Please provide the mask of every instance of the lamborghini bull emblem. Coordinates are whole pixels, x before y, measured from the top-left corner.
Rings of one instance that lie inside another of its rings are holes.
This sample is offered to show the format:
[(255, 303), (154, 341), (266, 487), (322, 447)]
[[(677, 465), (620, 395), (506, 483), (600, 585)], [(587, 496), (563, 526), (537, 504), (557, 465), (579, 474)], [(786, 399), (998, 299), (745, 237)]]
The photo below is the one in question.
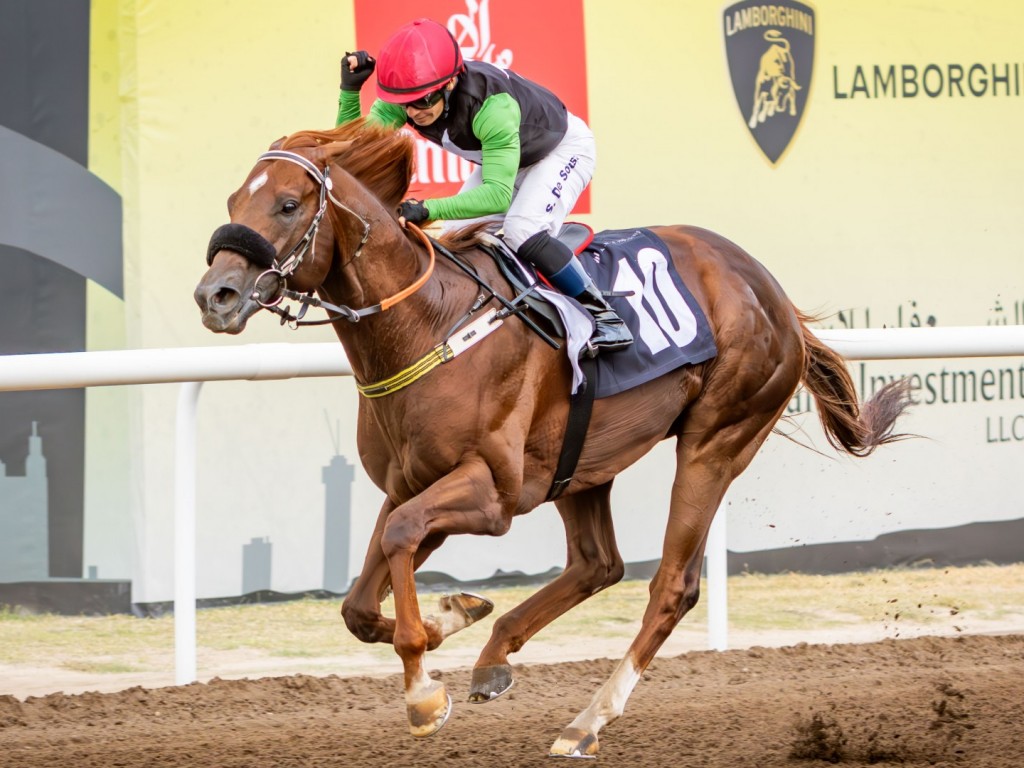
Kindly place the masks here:
[(772, 44), (761, 58), (754, 91), (753, 107), (749, 123), (750, 128), (754, 129), (778, 112), (796, 116), (796, 91), (802, 89), (795, 77), (793, 59), (789, 42), (775, 28), (765, 32), (764, 38)]
[(814, 10), (801, 3), (789, 0), (768, 5), (754, 0), (745, 0), (724, 10), (723, 21), (727, 59), (733, 88), (741, 114), (757, 145), (772, 164), (776, 164), (790, 145), (804, 113), (813, 69), (815, 22)]

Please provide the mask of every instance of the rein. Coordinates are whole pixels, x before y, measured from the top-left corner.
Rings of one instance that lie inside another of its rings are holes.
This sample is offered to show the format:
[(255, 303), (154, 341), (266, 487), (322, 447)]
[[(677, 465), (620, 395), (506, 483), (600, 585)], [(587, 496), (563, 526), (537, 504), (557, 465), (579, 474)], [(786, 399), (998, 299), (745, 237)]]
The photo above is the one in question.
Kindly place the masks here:
[[(303, 294), (286, 288), (281, 290), (276, 300), (270, 303), (263, 303), (258, 297), (258, 291), (254, 291), (253, 298), (264, 307), (281, 316), (281, 324), (290, 323), (293, 328), (308, 326), (331, 324), (343, 319), (355, 323), (364, 317), (385, 311), (410, 296), (421, 288), (432, 275), (436, 262), (436, 257), (431, 239), (415, 224), (407, 224), (423, 243), (429, 255), (429, 262), (423, 273), (410, 285), (391, 296), (374, 305), (359, 309), (353, 309), (346, 305), (337, 305), (320, 299), (312, 293)], [(339, 317), (315, 321), (301, 320), (310, 307), (320, 308), (337, 313)], [(285, 298), (298, 301), (302, 306), (297, 315), (292, 315), (289, 307), (281, 307), (280, 304)], [(255, 282), (256, 286), (269, 269), (259, 276)]]

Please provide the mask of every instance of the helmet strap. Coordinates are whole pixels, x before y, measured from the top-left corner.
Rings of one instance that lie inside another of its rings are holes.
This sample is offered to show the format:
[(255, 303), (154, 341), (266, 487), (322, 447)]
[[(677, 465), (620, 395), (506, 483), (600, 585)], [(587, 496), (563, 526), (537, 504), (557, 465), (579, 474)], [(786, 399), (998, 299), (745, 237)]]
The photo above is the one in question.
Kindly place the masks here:
[(442, 119), (446, 118), (448, 114), (450, 106), (450, 97), (454, 89), (455, 85), (457, 85), (458, 81), (456, 76), (454, 85), (450, 89), (446, 83), (446, 85), (442, 94), (444, 102), (444, 108), (441, 114)]

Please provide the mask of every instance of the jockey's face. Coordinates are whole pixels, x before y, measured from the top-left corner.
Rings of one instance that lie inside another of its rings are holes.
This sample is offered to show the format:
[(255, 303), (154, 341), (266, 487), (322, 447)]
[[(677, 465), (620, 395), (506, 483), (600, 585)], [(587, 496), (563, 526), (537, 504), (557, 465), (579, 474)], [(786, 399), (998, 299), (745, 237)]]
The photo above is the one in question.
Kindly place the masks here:
[(445, 106), (444, 93), (454, 88), (454, 79), (441, 88), (413, 102), (403, 105), (410, 120), (418, 126), (428, 126), (435, 122), (443, 113)]

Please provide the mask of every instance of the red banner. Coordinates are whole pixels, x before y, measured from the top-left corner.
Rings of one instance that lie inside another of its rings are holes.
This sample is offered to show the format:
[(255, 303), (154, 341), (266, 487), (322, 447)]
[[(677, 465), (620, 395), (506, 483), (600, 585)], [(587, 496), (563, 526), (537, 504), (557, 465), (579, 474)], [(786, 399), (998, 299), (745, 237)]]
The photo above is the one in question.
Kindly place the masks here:
[[(460, 44), (465, 59), (488, 62), (505, 69), (511, 69), (553, 91), (576, 116), (588, 121), (587, 82), (582, 0), (387, 0), (355, 0), (356, 48), (368, 50), (373, 56), (398, 27), (417, 18), (430, 18), (445, 25)], [(475, 166), (427, 141), (417, 138), (417, 172), (413, 182), (413, 195), (424, 198), (436, 198), (455, 194)], [(574, 213), (590, 212), (589, 188), (575, 205)], [(374, 99), (375, 87), (365, 87), (362, 94), (364, 113)]]

